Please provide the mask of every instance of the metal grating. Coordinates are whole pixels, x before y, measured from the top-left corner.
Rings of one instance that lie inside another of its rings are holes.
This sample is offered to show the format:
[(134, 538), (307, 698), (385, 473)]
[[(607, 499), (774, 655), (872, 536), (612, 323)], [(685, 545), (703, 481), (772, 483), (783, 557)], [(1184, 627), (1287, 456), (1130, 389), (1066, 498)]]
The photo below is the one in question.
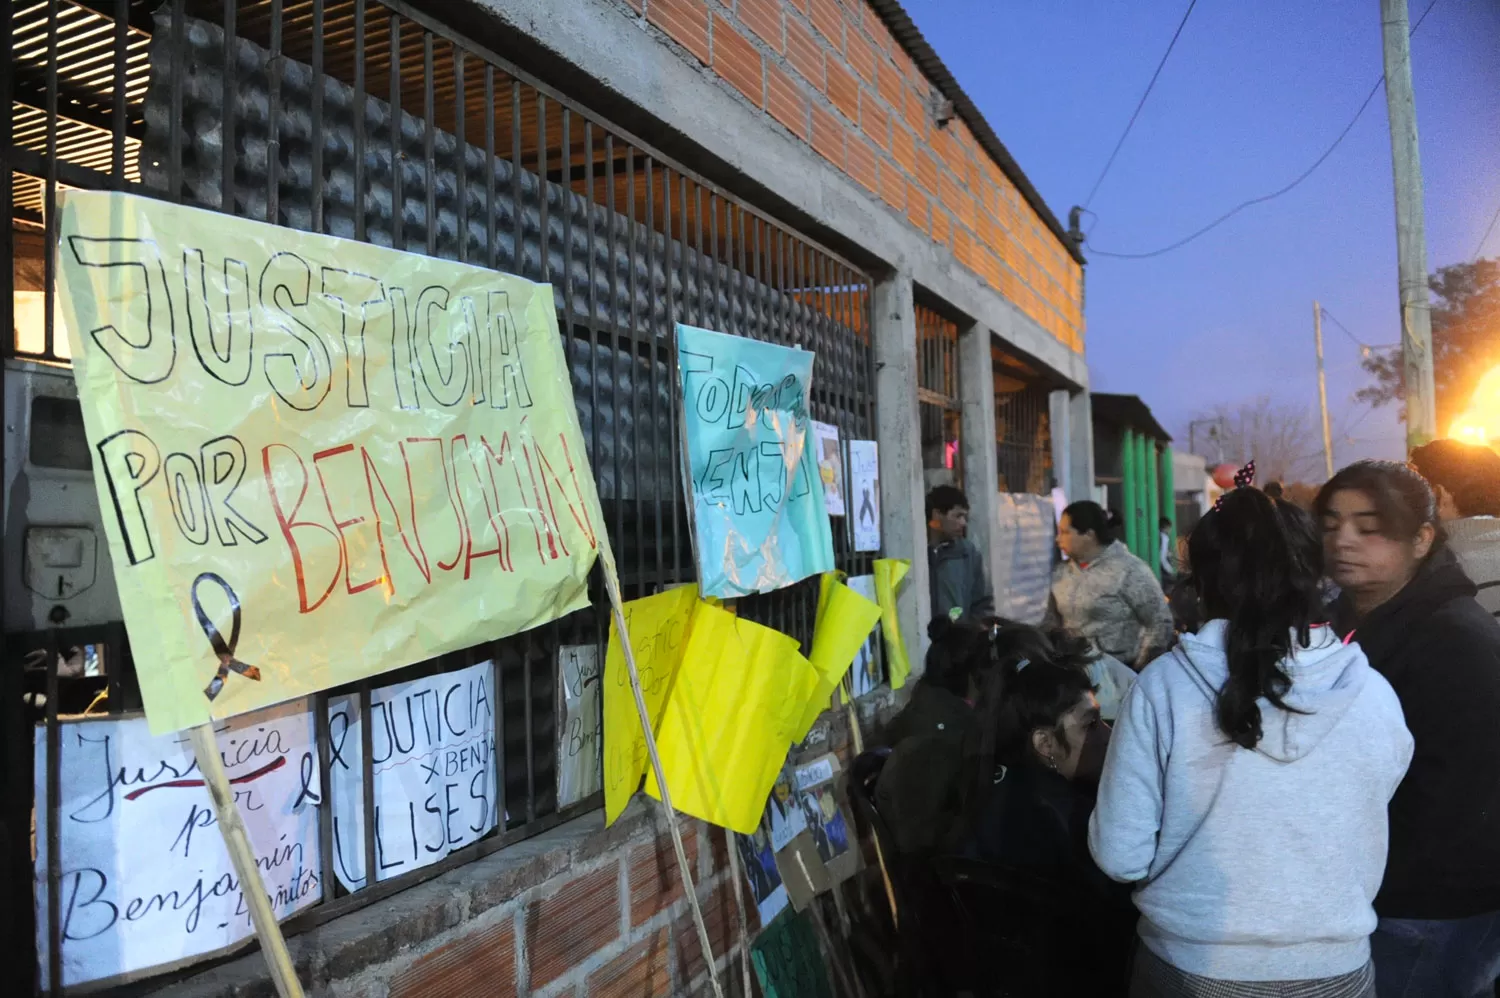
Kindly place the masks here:
[[(45, 0), (0, 15), (14, 57), (0, 84), (13, 98), (10, 130), (0, 132), (0, 160), (12, 174), (0, 191), (12, 290), (50, 290), (50, 197), (65, 186), (128, 190), (281, 224), (509, 271), (552, 284), (569, 355), (574, 393), (628, 599), (695, 576), (681, 475), (673, 324), (684, 322), (817, 351), (812, 414), (852, 438), (874, 437), (868, 275), (665, 158), (648, 146), (423, 13), (370, 0), (287, 0), (147, 3), (142, 0)], [(438, 864), (350, 895), (332, 889), (324, 903), (288, 924), (298, 930), (380, 899), (598, 805), (597, 797), (560, 812), (555, 793), (557, 647), (604, 642), (603, 593), (594, 593), (594, 607), (548, 627), (380, 677), (387, 684), (494, 658), (501, 697), (502, 798), (511, 817), (506, 829)], [(16, 697), (7, 700), (6, 825), (21, 829), (32, 799), (27, 724)], [(739, 613), (810, 642), (816, 586), (808, 583), (739, 602)], [(7, 908), (25, 989), (32, 988), (31, 897), (20, 890)], [(62, 362), (50, 303), (41, 327), (11, 341), (11, 354)], [(112, 711), (136, 705), (128, 647), (115, 647), (106, 657), (127, 669), (110, 677)], [(868, 573), (872, 554), (854, 554), (846, 523), (834, 533), (839, 568)], [(23, 836), (9, 835), (7, 869), (30, 875)], [(7, 635), (5, 658), (61, 637)], [(60, 731), (54, 697), (46, 718), (50, 739)], [(57, 806), (51, 773), (45, 806)], [(15, 321), (11, 294), (0, 306)]]

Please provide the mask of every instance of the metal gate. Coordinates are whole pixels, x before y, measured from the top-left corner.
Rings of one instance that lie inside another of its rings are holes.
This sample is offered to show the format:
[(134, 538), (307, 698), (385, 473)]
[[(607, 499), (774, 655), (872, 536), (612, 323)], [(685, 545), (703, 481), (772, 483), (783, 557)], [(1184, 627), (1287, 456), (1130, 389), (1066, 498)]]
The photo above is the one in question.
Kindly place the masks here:
[[(682, 479), (673, 324), (683, 322), (816, 351), (812, 416), (840, 427), (844, 439), (874, 436), (869, 277), (854, 266), (696, 175), (435, 19), (395, 0), (17, 0), (0, 13), (11, 58), (0, 70), (0, 88), (13, 111), (0, 130), (0, 254), (10, 287), (0, 301), (13, 333), (6, 350), (7, 389), (64, 371), (68, 357), (52, 302), (55, 193), (67, 187), (129, 191), (270, 222), (484, 266), (552, 283), (579, 412), (627, 599), (695, 577)], [(30, 835), (33, 801), (55, 813), (59, 787), (55, 764), (32, 796), (33, 730), (40, 731), (58, 759), (59, 717), (82, 710), (100, 694), (110, 714), (140, 709), (128, 648), (118, 613), (83, 630), (54, 619), (7, 629), (1, 654), (4, 736), (3, 927), (19, 986), (37, 988)], [(559, 810), (556, 797), (558, 646), (604, 642), (608, 617), (597, 585), (591, 609), (525, 635), (419, 664), (380, 679), (394, 683), (493, 658), (500, 695), (500, 796), (510, 819), (497, 833), (433, 866), (348, 894), (331, 874), (327, 801), (322, 806), (324, 902), (288, 923), (292, 932), (370, 903), (599, 805), (599, 795)], [(42, 475), (44, 449), (69, 446), (75, 420), (65, 418), (41, 435), (7, 431), (7, 524), (1, 604), (21, 596), (14, 485)], [(740, 613), (809, 642), (817, 590), (807, 583), (739, 602)], [(872, 554), (855, 554), (847, 522), (834, 521), (837, 565), (852, 574), (868, 572)], [(81, 676), (60, 675), (59, 653), (75, 647), (96, 666)], [(66, 861), (53, 847), (46, 878), (56, 899)], [(56, 904), (42, 926), (59, 954)], [(340, 691), (357, 694), (368, 711), (371, 683)], [(372, 829), (373, 795), (366, 792), (364, 829)], [(326, 720), (327, 693), (313, 707)], [(328, 751), (319, 763), (327, 786)]]

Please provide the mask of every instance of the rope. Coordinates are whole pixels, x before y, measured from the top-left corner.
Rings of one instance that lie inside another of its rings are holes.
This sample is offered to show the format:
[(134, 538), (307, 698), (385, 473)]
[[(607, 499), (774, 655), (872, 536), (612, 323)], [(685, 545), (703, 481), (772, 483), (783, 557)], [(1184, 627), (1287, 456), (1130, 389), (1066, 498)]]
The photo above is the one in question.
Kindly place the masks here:
[(724, 998), (715, 967), (715, 962), (707, 929), (699, 903), (686, 852), (652, 729), (629, 636), (612, 558), (608, 558), (602, 569), (609, 598), (650, 760), (660, 793), (686, 893), (715, 998)]
[(750, 976), (751, 955), (750, 950), (751, 942), (749, 935), (742, 886), (742, 877), (739, 862), (738, 849), (733, 837), (736, 833), (726, 830), (726, 840), (731, 879), (733, 883), (742, 953), (742, 975), (743, 995), (747, 998), (752, 994)]

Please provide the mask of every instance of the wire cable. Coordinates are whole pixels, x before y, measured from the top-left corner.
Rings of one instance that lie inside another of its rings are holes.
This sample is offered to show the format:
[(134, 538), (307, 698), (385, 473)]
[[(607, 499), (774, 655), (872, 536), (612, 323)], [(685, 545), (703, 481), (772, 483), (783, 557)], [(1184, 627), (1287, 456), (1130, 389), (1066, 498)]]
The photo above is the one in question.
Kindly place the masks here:
[(1359, 339), (1352, 331), (1327, 309), (1320, 304), (1319, 308), (1324, 318), (1330, 321), (1348, 337), (1361, 351), (1366, 356), (1375, 351), (1380, 350), (1398, 349), (1401, 344), (1370, 345)]
[(1110, 170), (1152, 91), (1198, 0), (1191, 0), (1150, 80), (1128, 121), (1126, 126), (1087, 197), (1082, 206), (1087, 209)]
[[(1094, 255), (1119, 259), (1146, 259), (1162, 255), (1182, 247), (1213, 230), (1244, 210), (1280, 197), (1297, 187), (1309, 177), (1330, 157), (1356, 125), (1385, 82), (1385, 76), (1383, 72), (1353, 117), (1329, 146), (1301, 175), (1280, 189), (1270, 193), (1243, 201), (1193, 233), (1171, 244), (1149, 252), (1139, 253), (1120, 253), (1101, 250), (1086, 240), (1087, 249)], [(1432, 0), (1410, 30), (1409, 37), (1414, 34), (1436, 5), (1437, 0)]]

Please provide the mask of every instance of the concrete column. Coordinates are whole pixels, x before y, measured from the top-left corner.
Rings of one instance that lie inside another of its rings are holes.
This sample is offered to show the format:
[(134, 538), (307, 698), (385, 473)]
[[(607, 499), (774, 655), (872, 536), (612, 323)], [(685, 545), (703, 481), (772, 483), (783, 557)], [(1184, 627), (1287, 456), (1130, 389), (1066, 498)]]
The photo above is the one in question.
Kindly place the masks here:
[(898, 273), (875, 282), (873, 301), (873, 328), (875, 363), (876, 427), (879, 450), (882, 545), (884, 557), (911, 559), (912, 567), (907, 581), (898, 593), (898, 618), (915, 679), (922, 672), (926, 628), (931, 612), (918, 399), (917, 340), (911, 275)]
[(1094, 496), (1095, 478), (1094, 444), (1092, 429), (1092, 411), (1090, 393), (1086, 390), (1069, 393), (1066, 409), (1068, 414), (1066, 443), (1067, 447), (1066, 463), (1068, 471), (1068, 484), (1065, 488), (1070, 501), (1092, 500)]
[(992, 333), (986, 326), (972, 324), (960, 331), (959, 352), (959, 383), (962, 408), (961, 443), (965, 473), (965, 491), (970, 503), (968, 536), (984, 557), (988, 577), (995, 583), (996, 566), (1000, 565), (997, 496), (999, 489), (997, 459), (993, 368), (991, 351)]
[(1072, 416), (1071, 393), (1065, 389), (1049, 393), (1049, 420), (1054, 480), (1071, 502), (1077, 499), (1073, 485), (1073, 471), (1071, 458), (1072, 438)]

